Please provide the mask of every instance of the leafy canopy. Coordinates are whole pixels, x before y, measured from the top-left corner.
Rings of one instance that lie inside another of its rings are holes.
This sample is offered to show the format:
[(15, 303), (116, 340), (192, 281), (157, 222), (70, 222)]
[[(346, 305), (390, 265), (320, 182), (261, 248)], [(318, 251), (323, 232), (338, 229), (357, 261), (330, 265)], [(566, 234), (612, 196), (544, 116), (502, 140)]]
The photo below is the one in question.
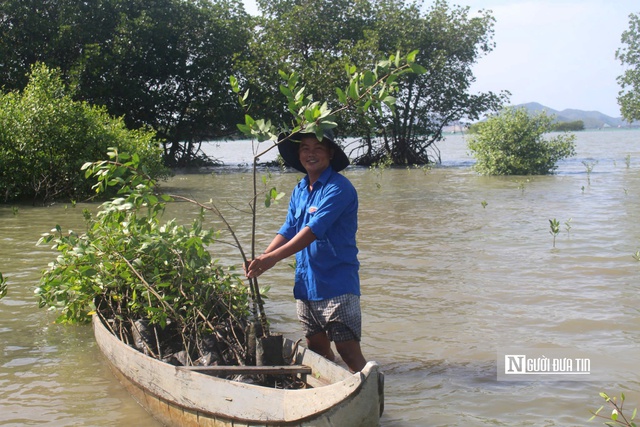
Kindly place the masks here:
[(130, 129), (152, 127), (162, 139), (165, 160), (168, 166), (185, 166), (200, 159), (199, 142), (233, 133), (241, 114), (224, 83), (233, 72), (235, 57), (243, 57), (250, 34), (250, 17), (243, 11), (241, 2), (234, 0), (91, 0), (84, 1), (66, 0), (28, 1), (24, 0), (3, 0), (0, 4), (0, 86), (9, 90), (21, 90), (26, 86), (30, 67), (36, 63), (43, 63), (53, 69), (60, 69), (63, 81), (76, 89), (74, 99), (105, 106), (109, 114), (122, 118)]
[(121, 118), (112, 118), (105, 109), (74, 100), (64, 84), (59, 71), (38, 63), (32, 69), (29, 83), (23, 91), (0, 94), (0, 201), (25, 200), (40, 201), (44, 203), (59, 199), (83, 199), (95, 194), (91, 187), (91, 183), (85, 180), (80, 169), (85, 162), (102, 159), (110, 146), (138, 155), (143, 160), (142, 165), (153, 176), (159, 176), (166, 173), (162, 163), (160, 147), (154, 132), (147, 130), (128, 130)]
[(424, 67), (422, 72), (397, 76), (397, 91), (393, 94), (395, 115), (390, 109), (373, 110), (362, 113), (346, 110), (335, 116), (341, 136), (358, 137), (350, 152), (355, 164), (370, 165), (388, 158), (395, 164), (411, 165), (429, 163), (430, 145), (442, 139), (442, 127), (465, 118), (472, 119), (489, 110), (494, 111), (500, 108), (507, 95), (490, 93), (471, 94), (469, 89), (474, 80), (471, 67), (482, 56), (491, 52), (494, 20), (488, 11), (471, 14), (469, 8), (452, 6), (445, 1), (436, 1), (427, 9), (419, 2), (407, 2), (400, 0), (372, 1), (323, 0), (311, 2), (307, 0), (258, 0), (263, 13), (250, 46), (248, 58), (238, 64), (252, 94), (262, 101), (252, 104), (252, 113), (275, 122), (290, 120), (285, 93), (278, 94), (277, 69), (298, 75), (309, 95), (335, 109), (344, 102), (342, 97), (349, 92), (333, 92), (332, 87), (344, 88), (349, 84), (350, 74), (343, 72), (353, 65), (361, 69), (373, 68), (380, 57), (388, 57), (397, 52), (419, 51), (414, 62)]
[(237, 125), (239, 130), (248, 137), (255, 138), (260, 142), (270, 140), (276, 143), (281, 132), (293, 133), (302, 130), (308, 133), (316, 133), (318, 139), (322, 139), (323, 131), (337, 127), (337, 116), (346, 112), (350, 112), (369, 118), (373, 115), (388, 109), (392, 114), (396, 103), (395, 94), (399, 91), (398, 78), (406, 74), (420, 74), (427, 71), (422, 66), (416, 63), (417, 49), (404, 56), (399, 51), (387, 59), (379, 60), (372, 70), (361, 70), (349, 64), (344, 67), (349, 80), (343, 90), (340, 86), (335, 88), (339, 103), (335, 109), (330, 108), (327, 102), (315, 101), (313, 94), (307, 93), (307, 87), (301, 85), (301, 79), (297, 72), (288, 74), (280, 70), (279, 75), (286, 82), (278, 87), (286, 99), (286, 106), (291, 118), (289, 122), (279, 126), (274, 125), (270, 119), (255, 119), (248, 114), (251, 107), (249, 100), (250, 89), (241, 92), (238, 79), (231, 76), (230, 81), (233, 92), (237, 94), (239, 103), (246, 112), (245, 122)]
[(620, 48), (616, 51), (616, 58), (620, 60), (623, 65), (627, 66), (626, 70), (617, 80), (621, 88), (618, 95), (618, 102), (621, 108), (622, 116), (629, 122), (636, 120), (640, 120), (640, 14), (629, 14), (629, 28), (622, 33), (621, 39), (622, 43), (626, 45)]
[(484, 175), (540, 175), (552, 173), (557, 167), (557, 162), (565, 158), (575, 155), (575, 135), (569, 134), (562, 134), (545, 140), (544, 135), (552, 130), (553, 118), (544, 112), (530, 116), (525, 108), (507, 108), (497, 115), (490, 116), (486, 121), (477, 125), (477, 133), (470, 135), (468, 142), (468, 147), (477, 161), (473, 168), (478, 172)]

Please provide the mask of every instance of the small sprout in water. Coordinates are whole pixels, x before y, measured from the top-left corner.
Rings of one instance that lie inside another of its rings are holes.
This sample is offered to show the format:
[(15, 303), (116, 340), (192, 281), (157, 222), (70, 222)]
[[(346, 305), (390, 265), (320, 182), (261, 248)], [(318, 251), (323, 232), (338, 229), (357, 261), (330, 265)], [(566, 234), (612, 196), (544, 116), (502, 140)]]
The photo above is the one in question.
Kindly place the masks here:
[(531, 180), (527, 179), (523, 181), (518, 181), (518, 189), (520, 189), (522, 193), (524, 193), (526, 186), (526, 184), (530, 182), (530, 181)]
[(608, 396), (605, 392), (600, 392), (600, 396), (604, 399), (606, 404), (613, 408), (609, 416), (599, 414), (604, 409), (604, 405), (594, 412), (595, 411), (590, 411), (593, 416), (588, 420), (591, 421), (597, 418), (614, 421), (612, 422), (604, 422), (604, 425), (611, 426), (617, 426), (617, 425), (630, 427), (634, 427), (637, 425), (634, 421), (637, 415), (637, 408), (634, 409), (631, 415), (623, 413), (623, 408), (625, 401), (625, 396), (622, 392), (620, 398), (620, 403), (617, 402), (617, 398)]
[(430, 172), (431, 168), (431, 166), (429, 165), (424, 165), (420, 167), (420, 168), (425, 175)]
[(569, 218), (569, 220), (565, 221), (565, 227), (568, 234), (570, 234), (571, 226), (571, 224), (572, 218)]
[(640, 261), (640, 250), (639, 250), (633, 255), (632, 256), (636, 261)]
[(553, 246), (555, 249), (555, 243), (556, 237), (559, 233), (560, 229), (560, 224), (558, 220), (554, 218), (555, 219), (549, 219), (550, 227), (550, 233), (553, 237)]
[(590, 176), (593, 169), (598, 162), (597, 160), (590, 160), (592, 161), (583, 160), (582, 163), (585, 166), (587, 174), (588, 181), (588, 185), (590, 185)]
[(4, 298), (6, 295), (8, 291), (8, 288), (7, 283), (2, 274), (1, 272), (0, 275), (0, 299)]
[(585, 186), (584, 188), (584, 184), (581, 188), (582, 193), (584, 194)]
[(489, 204), (487, 202), (483, 200), (481, 203), (482, 207), (485, 208), (487, 208), (485, 207)]
[(627, 154), (627, 156), (625, 158), (626, 167), (629, 168), (630, 168), (631, 155), (629, 154)]

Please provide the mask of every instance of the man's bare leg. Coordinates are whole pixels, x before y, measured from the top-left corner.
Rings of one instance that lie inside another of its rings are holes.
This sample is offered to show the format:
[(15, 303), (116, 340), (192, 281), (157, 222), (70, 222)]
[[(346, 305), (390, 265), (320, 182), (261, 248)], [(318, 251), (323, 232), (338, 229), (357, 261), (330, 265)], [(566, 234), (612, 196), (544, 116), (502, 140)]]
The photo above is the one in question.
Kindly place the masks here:
[(335, 359), (335, 355), (331, 347), (331, 342), (325, 332), (321, 332), (308, 337), (307, 338), (307, 345), (309, 349), (332, 361), (336, 360)]
[(363, 369), (367, 362), (362, 353), (359, 340), (349, 340), (348, 341), (336, 342), (336, 348), (341, 357), (352, 372), (358, 372)]

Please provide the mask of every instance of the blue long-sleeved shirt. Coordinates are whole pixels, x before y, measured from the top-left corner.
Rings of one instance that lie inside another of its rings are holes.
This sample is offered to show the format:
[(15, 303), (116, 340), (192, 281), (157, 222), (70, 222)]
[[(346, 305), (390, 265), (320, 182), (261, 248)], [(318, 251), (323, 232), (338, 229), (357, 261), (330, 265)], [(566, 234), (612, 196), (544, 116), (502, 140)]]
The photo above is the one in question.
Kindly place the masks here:
[(286, 220), (278, 232), (290, 241), (304, 226), (309, 226), (317, 239), (310, 245), (296, 254), (296, 267), (294, 291), (294, 298), (304, 300), (321, 300), (349, 293), (360, 295), (358, 250), (356, 243), (358, 200), (356, 190), (347, 178), (328, 167), (313, 185), (313, 190), (309, 192), (309, 183), (308, 176), (301, 180), (292, 193)]

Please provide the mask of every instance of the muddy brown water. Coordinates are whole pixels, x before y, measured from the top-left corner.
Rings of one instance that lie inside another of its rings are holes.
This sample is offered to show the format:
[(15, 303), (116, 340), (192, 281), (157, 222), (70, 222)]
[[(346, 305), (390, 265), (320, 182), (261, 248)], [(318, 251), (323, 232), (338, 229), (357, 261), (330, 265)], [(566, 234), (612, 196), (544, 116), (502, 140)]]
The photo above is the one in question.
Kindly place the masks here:
[[(378, 170), (351, 167), (346, 173), (358, 190), (360, 199), (359, 240), (363, 297), (363, 349), (367, 358), (378, 361), (386, 374), (386, 403), (382, 426), (558, 426), (591, 425), (589, 410), (601, 406), (600, 391), (626, 394), (629, 407), (640, 406), (640, 263), (632, 257), (640, 248), (640, 131), (611, 130), (578, 133), (576, 158), (561, 162), (556, 175), (529, 177), (480, 177), (469, 168), (472, 163), (461, 135), (451, 135), (441, 145), (443, 165), (432, 169), (408, 168)], [(34, 245), (41, 234), (59, 224), (65, 229), (83, 230), (82, 208), (95, 206), (61, 204), (46, 208), (0, 206), (0, 269), (9, 281), (9, 293), (0, 303), (0, 426), (155, 426), (153, 419), (132, 400), (107, 369), (88, 326), (71, 327), (52, 324), (55, 315), (37, 307), (33, 293), (41, 271), (56, 256), (47, 248)], [(498, 352), (501, 348), (541, 348), (549, 346), (580, 350), (594, 356), (615, 354), (615, 363), (590, 367), (599, 377), (591, 381), (551, 380), (497, 381)], [(163, 186), (169, 191), (206, 201), (214, 199), (246, 242), (249, 224), (244, 212), (251, 185), (250, 168), (240, 165), (200, 174), (178, 174)], [(292, 270), (286, 261), (262, 277), (261, 285), (271, 287), (266, 309), (274, 330), (293, 338), (300, 337), (291, 290)], [(288, 198), (259, 214), (258, 251), (265, 247), (283, 219)], [(248, 162), (251, 156), (239, 151), (237, 143), (208, 147), (229, 163)], [(270, 183), (288, 194), (300, 175), (271, 170)], [(224, 265), (240, 265), (236, 251), (225, 244), (211, 249)], [(180, 202), (170, 207), (165, 215), (187, 221), (197, 210)], [(561, 224), (554, 249), (549, 220), (557, 219)], [(210, 216), (209, 225), (219, 228), (221, 222)]]

